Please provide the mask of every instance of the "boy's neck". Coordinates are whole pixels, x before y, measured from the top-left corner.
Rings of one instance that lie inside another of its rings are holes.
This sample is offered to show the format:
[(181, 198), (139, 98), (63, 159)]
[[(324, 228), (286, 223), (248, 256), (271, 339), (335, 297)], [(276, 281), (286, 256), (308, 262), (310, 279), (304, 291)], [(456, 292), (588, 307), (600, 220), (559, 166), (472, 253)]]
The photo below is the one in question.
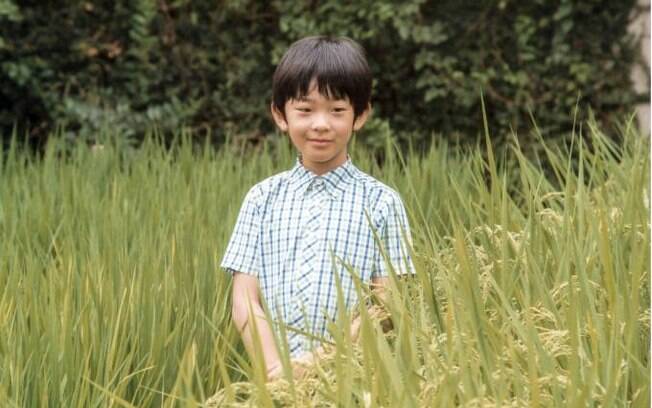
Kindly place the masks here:
[(304, 168), (317, 175), (317, 176), (321, 176), (330, 172), (346, 164), (347, 161), (350, 160), (350, 156), (347, 154), (342, 161), (342, 159), (335, 162), (318, 163), (312, 162), (305, 163), (301, 154), (299, 154), (298, 157), (300, 163)]

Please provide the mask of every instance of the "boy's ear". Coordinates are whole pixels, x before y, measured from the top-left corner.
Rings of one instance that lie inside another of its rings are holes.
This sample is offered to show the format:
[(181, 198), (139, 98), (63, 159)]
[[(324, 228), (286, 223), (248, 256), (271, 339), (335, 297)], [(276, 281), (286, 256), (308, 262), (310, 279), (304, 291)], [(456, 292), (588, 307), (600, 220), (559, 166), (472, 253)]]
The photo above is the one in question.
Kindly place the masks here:
[(363, 127), (371, 113), (372, 107), (371, 109), (371, 104), (368, 104), (366, 109), (355, 119), (353, 127), (353, 130), (356, 131), (360, 130)]
[(273, 103), (270, 104), (270, 109), (274, 120), (277, 126), (282, 132), (286, 132), (288, 128), (287, 122), (283, 114), (275, 107)]

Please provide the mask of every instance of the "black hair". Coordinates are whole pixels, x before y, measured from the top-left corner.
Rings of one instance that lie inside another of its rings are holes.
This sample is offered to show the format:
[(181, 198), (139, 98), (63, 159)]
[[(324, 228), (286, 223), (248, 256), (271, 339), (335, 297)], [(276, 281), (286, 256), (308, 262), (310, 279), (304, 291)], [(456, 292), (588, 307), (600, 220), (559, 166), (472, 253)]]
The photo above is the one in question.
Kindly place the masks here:
[(276, 69), (273, 77), (272, 96), (272, 105), (285, 116), (285, 103), (291, 99), (300, 99), (308, 94), (311, 81), (315, 79), (320, 94), (332, 99), (348, 99), (353, 108), (355, 118), (362, 114), (368, 107), (370, 99), (372, 83), (372, 76), (366, 58), (364, 49), (357, 42), (345, 37), (310, 36), (297, 41), (292, 44), (283, 56)]

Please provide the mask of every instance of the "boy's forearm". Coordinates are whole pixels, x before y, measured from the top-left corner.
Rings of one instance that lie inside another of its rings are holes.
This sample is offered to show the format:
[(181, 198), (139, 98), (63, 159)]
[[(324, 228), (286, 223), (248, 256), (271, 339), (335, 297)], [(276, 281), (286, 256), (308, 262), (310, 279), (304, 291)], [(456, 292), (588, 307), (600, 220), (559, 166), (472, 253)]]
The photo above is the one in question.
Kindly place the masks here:
[[(388, 291), (387, 287), (389, 278), (385, 277), (379, 277), (377, 278), (373, 278), (370, 287), (374, 296), (380, 301), (381, 305), (387, 301)], [(351, 336), (354, 341), (359, 337), (361, 326), (361, 316), (357, 315), (352, 321), (350, 330)], [(382, 306), (375, 304), (367, 305), (367, 314), (372, 317), (381, 317), (382, 313)], [(388, 331), (392, 321), (388, 318), (381, 321), (381, 326), (384, 332)]]
[[(262, 357), (257, 354), (256, 342), (260, 343), (263, 358), (268, 374), (279, 367), (279, 356), (277, 351), (271, 326), (267, 319), (262, 306), (260, 296), (258, 279), (253, 275), (239, 272), (235, 272), (233, 276), (232, 298), (233, 302), (232, 309), (232, 316), (234, 324), (241, 337), (248, 354), (252, 360)], [(256, 332), (258, 334), (258, 338), (253, 337)]]
[(254, 325), (259, 337), (260, 344), (266, 368), (268, 373), (279, 367), (280, 363), (279, 355), (275, 343), (272, 329), (266, 317), (262, 308), (259, 304), (252, 304), (253, 316), (249, 316), (243, 327), (238, 328), (242, 338), (242, 340), (249, 355), (252, 359), (256, 358), (256, 351), (254, 335)]
[(372, 279), (370, 287), (374, 296), (380, 300), (382, 304), (387, 300), (388, 292), (389, 281), (389, 277), (376, 277)]

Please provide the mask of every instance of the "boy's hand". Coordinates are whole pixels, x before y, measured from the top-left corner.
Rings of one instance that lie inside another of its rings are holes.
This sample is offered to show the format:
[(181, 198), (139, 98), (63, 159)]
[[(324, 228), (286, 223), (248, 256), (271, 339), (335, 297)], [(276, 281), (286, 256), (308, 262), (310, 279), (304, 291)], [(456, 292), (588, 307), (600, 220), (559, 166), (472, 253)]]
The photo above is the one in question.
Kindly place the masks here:
[[(377, 320), (380, 322), (383, 332), (385, 333), (392, 329), (392, 325), (391, 318), (385, 308), (380, 305), (372, 305), (368, 307), (367, 312), (372, 320)], [(372, 279), (370, 287), (374, 295), (381, 303), (387, 300), (388, 289), (389, 281), (389, 277), (374, 277)], [(351, 339), (355, 342), (359, 339), (361, 326), (361, 319), (360, 315), (357, 315), (352, 322), (350, 331)]]
[(293, 376), (295, 380), (299, 380), (305, 378), (308, 373), (310, 368), (316, 364), (319, 359), (321, 359), (325, 352), (324, 348), (321, 346), (312, 351), (306, 352), (296, 359), (292, 360), (292, 364)]
[[(303, 379), (307, 374), (310, 368), (320, 359), (324, 352), (323, 347), (319, 347), (313, 352), (306, 352), (299, 357), (291, 361), (291, 366), (294, 380), (298, 380)], [(274, 381), (282, 377), (283, 373), (283, 368), (280, 362), (270, 367), (267, 371), (267, 381)]]
[[(392, 330), (393, 326), (392, 322), (391, 317), (385, 308), (379, 305), (372, 305), (366, 310), (371, 320), (378, 321), (382, 329), (383, 333), (387, 333), (388, 331)], [(360, 315), (357, 315), (352, 322), (350, 332), (352, 341), (357, 342), (360, 336), (361, 323), (361, 319)]]

